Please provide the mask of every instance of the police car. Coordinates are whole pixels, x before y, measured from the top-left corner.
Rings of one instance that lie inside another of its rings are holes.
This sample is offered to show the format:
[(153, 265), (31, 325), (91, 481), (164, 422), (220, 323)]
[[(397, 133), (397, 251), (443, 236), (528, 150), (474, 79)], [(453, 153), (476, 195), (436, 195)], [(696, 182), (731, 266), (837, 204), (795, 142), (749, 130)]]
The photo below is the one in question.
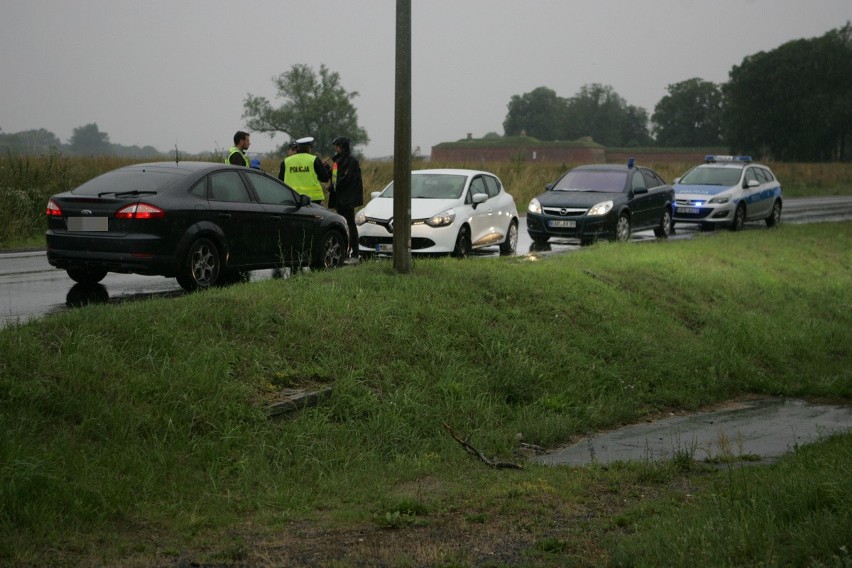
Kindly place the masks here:
[(768, 228), (777, 225), (781, 221), (782, 201), (782, 191), (780, 183), (768, 167), (753, 162), (750, 156), (706, 156), (704, 163), (693, 168), (680, 178), (676, 179), (674, 184), (675, 202), (673, 217), (674, 223), (698, 223), (704, 228), (712, 228), (716, 226), (726, 226), (735, 231), (742, 230), (745, 221), (764, 220)]

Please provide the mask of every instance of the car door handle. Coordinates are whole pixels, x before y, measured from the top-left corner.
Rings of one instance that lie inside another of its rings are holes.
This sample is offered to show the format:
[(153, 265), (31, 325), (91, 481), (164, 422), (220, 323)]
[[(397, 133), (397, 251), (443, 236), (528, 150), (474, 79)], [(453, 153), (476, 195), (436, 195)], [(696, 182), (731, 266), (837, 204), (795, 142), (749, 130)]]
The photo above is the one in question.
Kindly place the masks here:
[(280, 221), (282, 220), (282, 216), (276, 215), (271, 215), (270, 218), (271, 220), (276, 221)]
[(231, 214), (229, 213), (219, 213), (219, 217), (225, 220), (230, 220), (231, 216)]

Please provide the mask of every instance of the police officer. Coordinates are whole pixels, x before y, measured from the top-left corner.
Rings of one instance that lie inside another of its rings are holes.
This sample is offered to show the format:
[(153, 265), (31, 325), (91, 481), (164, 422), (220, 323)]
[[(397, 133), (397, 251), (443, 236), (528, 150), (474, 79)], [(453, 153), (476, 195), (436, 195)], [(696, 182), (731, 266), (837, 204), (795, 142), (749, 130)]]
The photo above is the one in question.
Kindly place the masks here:
[(250, 163), (249, 158), (246, 156), (246, 152), (250, 145), (250, 137), (249, 133), (242, 131), (237, 131), (234, 136), (234, 145), (230, 148), (228, 156), (224, 163), (249, 167)]
[(351, 155), (351, 143), (348, 137), (338, 136), (332, 143), (336, 151), (331, 171), (330, 205), (334, 206), (337, 212), (347, 220), (350, 242), (350, 258), (357, 260), (358, 256), (358, 232), (355, 220), (355, 208), (363, 204), (363, 185), (360, 165), (357, 159)]
[(330, 180), (330, 171), (322, 162), (320, 158), (311, 153), (314, 143), (314, 137), (307, 137), (296, 140), (296, 151), (293, 155), (289, 155), (282, 161), (278, 178), (301, 194), (308, 195), (313, 202), (321, 204), (324, 199), (323, 184)]

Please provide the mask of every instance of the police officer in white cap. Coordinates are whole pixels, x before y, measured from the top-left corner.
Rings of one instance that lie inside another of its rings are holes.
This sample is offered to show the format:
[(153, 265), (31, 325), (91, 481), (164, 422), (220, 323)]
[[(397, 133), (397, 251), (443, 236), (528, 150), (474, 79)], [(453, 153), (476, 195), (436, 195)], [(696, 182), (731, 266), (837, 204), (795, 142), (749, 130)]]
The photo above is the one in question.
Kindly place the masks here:
[(301, 194), (308, 195), (313, 202), (321, 204), (324, 200), (323, 183), (330, 182), (330, 174), (329, 169), (320, 159), (312, 153), (314, 142), (314, 137), (307, 137), (296, 140), (296, 153), (287, 157), (282, 161), (278, 178)]

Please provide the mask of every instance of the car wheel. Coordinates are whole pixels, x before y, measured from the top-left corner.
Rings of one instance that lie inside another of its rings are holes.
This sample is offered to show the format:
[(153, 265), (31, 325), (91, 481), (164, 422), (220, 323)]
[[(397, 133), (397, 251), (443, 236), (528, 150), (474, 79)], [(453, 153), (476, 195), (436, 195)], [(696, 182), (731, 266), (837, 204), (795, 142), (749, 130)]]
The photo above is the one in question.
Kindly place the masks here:
[(782, 205), (780, 201), (776, 200), (773, 205), (772, 211), (770, 215), (765, 219), (766, 227), (774, 227), (778, 225), (781, 221)]
[(658, 238), (667, 238), (671, 234), (673, 225), (672, 222), (672, 217), (670, 208), (667, 205), (664, 209), (660, 224), (657, 228), (654, 229), (655, 236)]
[(744, 228), (746, 213), (745, 205), (741, 204), (736, 209), (733, 221), (730, 227), (730, 230), (735, 231), (740, 231)]
[(177, 277), (177, 281), (185, 290), (190, 291), (209, 288), (217, 283), (221, 269), (221, 261), (218, 248), (212, 240), (205, 238), (199, 238), (191, 244), (183, 261), (180, 272)]
[(620, 242), (626, 242), (630, 240), (631, 232), (630, 220), (627, 214), (623, 213), (619, 215), (616, 226), (616, 240)]
[(100, 282), (107, 275), (107, 270), (103, 269), (98, 269), (88, 268), (81, 266), (74, 266), (67, 269), (66, 271), (69, 277), (76, 282), (82, 284), (95, 284)]
[(320, 245), (312, 265), (312, 269), (328, 269), (340, 267), (343, 263), (346, 257), (347, 249), (347, 245), (344, 241), (344, 237), (336, 230), (328, 230), (322, 237), (320, 241)]
[(472, 248), (471, 243), (469, 229), (467, 225), (463, 225), (459, 231), (453, 253), (453, 256), (460, 258), (465, 258), (469, 256)]
[(512, 220), (510, 223), (505, 241), (500, 246), (500, 254), (505, 255), (513, 254), (516, 251), (518, 239), (518, 224), (516, 220)]

